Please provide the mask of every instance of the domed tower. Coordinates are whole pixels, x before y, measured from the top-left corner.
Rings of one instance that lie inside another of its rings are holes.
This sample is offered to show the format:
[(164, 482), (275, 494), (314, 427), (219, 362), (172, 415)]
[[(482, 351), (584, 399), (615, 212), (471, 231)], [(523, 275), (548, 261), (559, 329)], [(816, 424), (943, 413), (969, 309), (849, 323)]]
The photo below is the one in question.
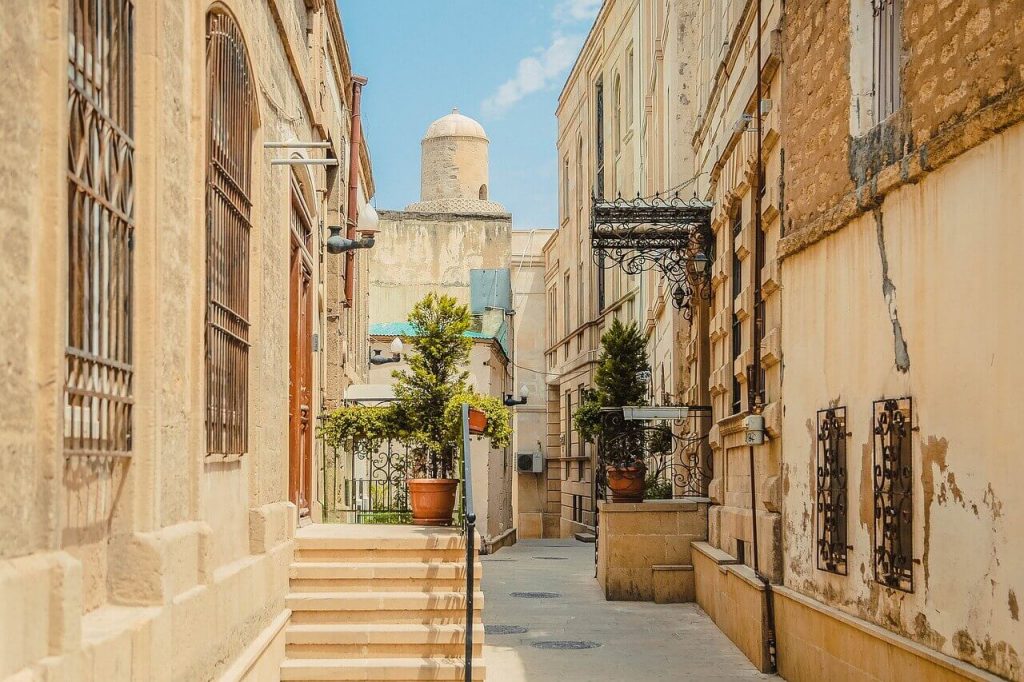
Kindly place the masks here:
[(435, 121), (429, 126), (421, 143), (421, 200), (406, 207), (407, 211), (451, 213), (506, 213), (505, 208), (500, 204), (488, 200), (488, 149), (489, 141), (483, 128), (478, 122), (459, 113), (456, 108), (451, 113)]

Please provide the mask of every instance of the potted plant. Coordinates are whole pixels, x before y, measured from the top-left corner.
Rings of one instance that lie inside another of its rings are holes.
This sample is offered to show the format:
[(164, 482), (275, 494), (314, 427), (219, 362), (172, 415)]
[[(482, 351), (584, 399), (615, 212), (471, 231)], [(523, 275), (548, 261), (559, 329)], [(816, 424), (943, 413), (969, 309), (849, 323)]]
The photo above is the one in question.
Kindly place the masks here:
[(595, 389), (586, 393), (574, 417), (574, 423), (580, 436), (586, 440), (598, 443), (599, 458), (606, 471), (613, 502), (634, 502), (643, 500), (645, 490), (644, 435), (640, 423), (624, 420), (622, 412), (623, 406), (639, 406), (648, 404), (645, 373), (648, 368), (645, 339), (635, 324), (624, 325), (617, 318), (601, 338), (602, 349), (595, 375)]
[(467, 307), (449, 296), (430, 294), (416, 304), (408, 319), (416, 332), (409, 340), (413, 350), (407, 355), (408, 371), (394, 371), (396, 401), (386, 406), (347, 406), (333, 411), (320, 427), (326, 442), (336, 445), (357, 441), (372, 449), (388, 438), (399, 439), (409, 447), (409, 459), (404, 461), (413, 523), (420, 525), (449, 525), (452, 521), (460, 472), (457, 465), (462, 448), (461, 404), (471, 405), (471, 421), (478, 420), (472, 431), (491, 441), (492, 448), (506, 447), (511, 436), (510, 413), (499, 398), (477, 394), (465, 385), (468, 374), (462, 369), (469, 358), (472, 340), (464, 335), (471, 327), (471, 317)]
[(408, 319), (417, 333), (411, 339), (412, 351), (408, 356), (408, 371), (394, 371), (397, 421), (407, 430), (412, 455), (408, 480), (413, 523), (420, 525), (451, 525), (459, 476), (456, 465), (462, 444), (461, 403), (468, 402), (477, 414), (479, 431), (496, 447), (505, 447), (510, 431), (508, 411), (497, 398), (475, 394), (466, 387), (467, 373), (463, 368), (468, 361), (473, 341), (464, 334), (470, 329), (472, 321), (468, 308), (450, 296), (431, 293), (415, 305)]

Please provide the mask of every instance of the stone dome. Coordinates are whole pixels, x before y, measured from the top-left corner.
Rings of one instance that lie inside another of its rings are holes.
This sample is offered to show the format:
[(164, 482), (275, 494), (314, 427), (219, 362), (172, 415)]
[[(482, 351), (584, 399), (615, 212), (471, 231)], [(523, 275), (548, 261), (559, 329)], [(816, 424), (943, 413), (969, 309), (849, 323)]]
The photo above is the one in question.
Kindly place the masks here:
[(451, 113), (436, 120), (429, 126), (423, 139), (425, 140), (449, 137), (467, 137), (488, 140), (487, 136), (481, 124), (473, 119), (459, 113), (456, 107)]

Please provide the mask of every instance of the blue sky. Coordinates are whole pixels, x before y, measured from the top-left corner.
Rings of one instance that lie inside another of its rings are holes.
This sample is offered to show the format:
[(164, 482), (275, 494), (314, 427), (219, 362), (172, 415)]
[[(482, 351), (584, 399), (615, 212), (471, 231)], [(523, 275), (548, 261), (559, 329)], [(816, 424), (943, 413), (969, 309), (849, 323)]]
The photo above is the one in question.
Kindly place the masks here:
[(456, 108), (481, 122), (490, 137), (490, 197), (513, 212), (515, 229), (555, 226), (557, 218), (556, 107), (558, 95), (600, 4), (600, 0), (338, 0), (355, 72), (370, 78), (363, 97), (364, 119), (376, 183), (376, 207), (397, 210), (419, 198), (420, 141), (429, 123)]

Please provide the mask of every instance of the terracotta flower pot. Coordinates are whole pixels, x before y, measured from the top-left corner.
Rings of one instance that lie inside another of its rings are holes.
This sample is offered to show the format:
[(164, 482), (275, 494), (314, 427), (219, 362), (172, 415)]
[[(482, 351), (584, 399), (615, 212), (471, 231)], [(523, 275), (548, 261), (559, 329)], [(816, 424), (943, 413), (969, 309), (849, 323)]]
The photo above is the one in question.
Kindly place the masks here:
[(611, 490), (611, 502), (643, 502), (645, 489), (645, 471), (643, 467), (636, 466), (628, 467), (614, 467), (608, 466), (607, 471), (608, 486)]
[(408, 486), (412, 511), (412, 521), (413, 525), (436, 526), (447, 526), (452, 524), (458, 480), (454, 479), (409, 479)]
[(488, 421), (487, 415), (482, 411), (471, 407), (469, 410), (469, 430), (471, 434), (478, 435), (482, 435), (487, 425)]

